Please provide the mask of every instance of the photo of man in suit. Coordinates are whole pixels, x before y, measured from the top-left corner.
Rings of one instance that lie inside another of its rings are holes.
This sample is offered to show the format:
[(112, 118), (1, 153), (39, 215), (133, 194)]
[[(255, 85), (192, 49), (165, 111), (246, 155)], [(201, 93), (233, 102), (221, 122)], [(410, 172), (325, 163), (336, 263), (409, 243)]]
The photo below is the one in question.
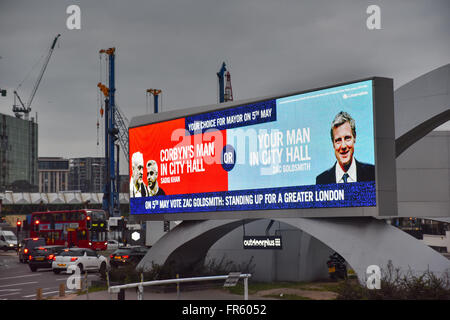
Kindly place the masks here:
[(367, 181), (375, 181), (375, 169), (374, 165), (357, 161), (354, 156), (356, 137), (356, 130), (355, 121), (347, 112), (341, 111), (335, 117), (331, 126), (331, 138), (334, 149), (334, 153), (337, 161), (335, 163), (331, 168), (323, 172), (316, 177), (316, 184), (345, 183)]

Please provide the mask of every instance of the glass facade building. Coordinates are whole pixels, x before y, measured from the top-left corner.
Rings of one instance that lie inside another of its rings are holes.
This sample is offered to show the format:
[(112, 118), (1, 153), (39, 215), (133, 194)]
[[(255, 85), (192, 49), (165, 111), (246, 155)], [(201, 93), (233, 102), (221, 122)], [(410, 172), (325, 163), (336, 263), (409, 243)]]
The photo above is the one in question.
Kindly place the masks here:
[(38, 125), (32, 117), (31, 120), (25, 120), (4, 114), (0, 114), (0, 189), (18, 192), (36, 192), (38, 188)]

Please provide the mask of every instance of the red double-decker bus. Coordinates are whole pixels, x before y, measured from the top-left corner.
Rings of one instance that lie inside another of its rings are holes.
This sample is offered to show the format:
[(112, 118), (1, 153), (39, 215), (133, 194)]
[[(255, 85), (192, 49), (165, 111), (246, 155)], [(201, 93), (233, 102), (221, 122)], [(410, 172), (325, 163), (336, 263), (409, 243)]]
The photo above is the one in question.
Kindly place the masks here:
[(83, 209), (79, 210), (60, 211), (38, 212), (31, 213), (31, 222), (30, 237), (44, 237), (47, 245), (64, 245), (70, 247), (90, 248), (96, 250), (106, 250), (107, 246), (107, 225), (106, 214), (104, 210)]

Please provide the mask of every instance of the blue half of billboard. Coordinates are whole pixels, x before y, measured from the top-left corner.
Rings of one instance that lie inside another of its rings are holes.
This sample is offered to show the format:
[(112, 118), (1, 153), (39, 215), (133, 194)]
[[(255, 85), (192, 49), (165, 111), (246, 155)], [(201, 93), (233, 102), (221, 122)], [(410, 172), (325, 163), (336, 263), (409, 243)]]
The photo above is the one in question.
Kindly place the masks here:
[(376, 207), (374, 112), (373, 79), (349, 84), (207, 112), (161, 122), (129, 128), (130, 150), (130, 214), (182, 213), (254, 210), (355, 207)]

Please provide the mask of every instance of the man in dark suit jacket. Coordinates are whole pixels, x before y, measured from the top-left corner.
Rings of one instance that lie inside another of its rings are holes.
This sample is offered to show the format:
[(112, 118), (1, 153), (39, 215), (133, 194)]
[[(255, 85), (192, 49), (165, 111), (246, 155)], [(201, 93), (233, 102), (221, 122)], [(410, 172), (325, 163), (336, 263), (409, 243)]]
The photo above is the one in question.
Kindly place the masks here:
[(375, 181), (375, 169), (374, 165), (364, 163), (357, 161), (354, 157), (354, 147), (356, 139), (356, 135), (355, 120), (347, 113), (342, 111), (336, 115), (336, 116), (332, 123), (330, 134), (334, 149), (337, 162), (329, 169), (320, 174), (316, 178), (316, 184), (345, 183), (352, 182), (371, 181)]

